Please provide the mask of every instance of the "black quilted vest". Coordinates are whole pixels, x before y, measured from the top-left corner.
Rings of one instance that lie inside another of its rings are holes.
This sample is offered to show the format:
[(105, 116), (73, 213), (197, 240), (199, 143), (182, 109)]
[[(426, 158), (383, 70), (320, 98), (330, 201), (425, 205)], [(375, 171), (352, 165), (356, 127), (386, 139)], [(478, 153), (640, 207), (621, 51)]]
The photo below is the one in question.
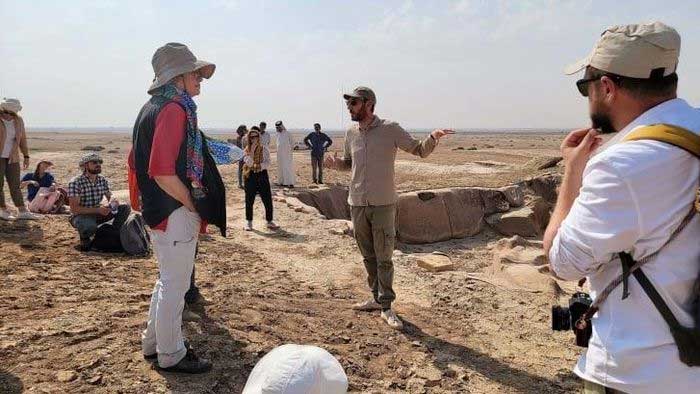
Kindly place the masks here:
[[(132, 141), (137, 180), (142, 200), (142, 214), (147, 224), (152, 227), (157, 225), (167, 218), (172, 212), (183, 205), (162, 190), (148, 174), (148, 169), (157, 116), (163, 107), (172, 101), (160, 96), (154, 96), (141, 108), (133, 129)], [(226, 218), (225, 187), (214, 161), (209, 152), (205, 137), (204, 146), (204, 165), (202, 182), (206, 194), (204, 198), (194, 200), (195, 206), (201, 218), (209, 223), (219, 227), (222, 236), (226, 236)], [(193, 189), (191, 183), (186, 176), (186, 137), (181, 145), (176, 164), (176, 174), (189, 190)]]

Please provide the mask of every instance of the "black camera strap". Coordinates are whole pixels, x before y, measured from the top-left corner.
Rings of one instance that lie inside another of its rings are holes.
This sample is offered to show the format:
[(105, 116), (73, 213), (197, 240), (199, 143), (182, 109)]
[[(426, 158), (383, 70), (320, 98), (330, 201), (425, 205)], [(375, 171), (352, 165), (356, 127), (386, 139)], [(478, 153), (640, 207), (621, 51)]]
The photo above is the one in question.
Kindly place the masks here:
[[(678, 329), (682, 327), (666, 303), (641, 268), (636, 268), (632, 273), (643, 289), (669, 326), (673, 329)], [(625, 252), (620, 252), (619, 254), (623, 268), (623, 273), (625, 270), (629, 273), (631, 268), (635, 265), (635, 262), (631, 255)], [(626, 279), (625, 281), (625, 288), (626, 286)]]
[(666, 242), (655, 252), (643, 258), (638, 261), (634, 261), (631, 256), (625, 252), (619, 253), (621, 260), (623, 253), (627, 254), (633, 263), (628, 267), (623, 263), (622, 265), (623, 271), (621, 275), (615, 279), (605, 288), (597, 296), (590, 308), (581, 316), (580, 320), (588, 322), (599, 309), (600, 305), (605, 301), (615, 288), (623, 283), (623, 295), (622, 299), (625, 299), (629, 294), (628, 286), (627, 282), (630, 275), (637, 271), (643, 265), (651, 261), (668, 245), (675, 239), (690, 222), (697, 212), (695, 203), (693, 203), (689, 212), (683, 219), (679, 225)]

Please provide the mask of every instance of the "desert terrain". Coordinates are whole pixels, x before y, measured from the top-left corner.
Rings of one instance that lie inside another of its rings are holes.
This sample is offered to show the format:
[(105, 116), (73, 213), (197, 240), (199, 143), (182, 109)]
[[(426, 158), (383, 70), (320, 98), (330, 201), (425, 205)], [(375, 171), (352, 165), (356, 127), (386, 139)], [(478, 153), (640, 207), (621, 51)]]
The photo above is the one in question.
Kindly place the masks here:
[[(507, 237), (486, 226), (476, 235), (429, 244), (397, 243), (395, 255), (395, 309), (406, 325), (401, 332), (391, 330), (377, 314), (351, 311), (350, 305), (368, 297), (364, 268), (353, 238), (337, 230), (338, 222), (292, 208), (284, 196), (289, 193), (276, 187), (275, 220), (283, 229), (273, 233), (264, 228), (262, 203), (258, 200), (255, 207), (255, 232), (244, 232), (244, 196), (236, 182), (236, 165), (220, 166), (227, 187), (228, 235), (225, 239), (213, 227), (202, 237), (196, 267), (198, 285), (208, 303), (194, 309), (203, 319), (184, 324), (186, 335), (199, 354), (214, 361), (213, 372), (193, 377), (160, 372), (142, 359), (139, 335), (144, 326), (157, 269), (154, 259), (75, 250), (78, 238), (65, 215), (48, 216), (37, 222), (0, 222), (0, 274), (3, 278), (0, 308), (0, 393), (239, 393), (254, 365), (268, 350), (285, 343), (314, 344), (334, 354), (346, 371), (352, 393), (575, 393), (582, 384), (570, 371), (579, 353), (571, 333), (550, 331), (550, 305), (566, 300), (568, 288), (564, 283), (552, 292), (544, 274), (542, 286), (521, 286), (489, 275)], [(559, 166), (537, 169), (547, 158), (556, 157), (563, 134), (547, 133), (458, 134), (442, 141), (430, 157), (422, 159), (400, 152), (396, 164), (396, 182), (399, 192), (460, 187), (502, 187), (561, 170)], [(86, 146), (102, 145), (103, 171), (114, 191), (126, 189), (126, 157), (131, 143), (129, 134), (30, 132), (32, 168), (41, 157), (56, 163), (52, 172), (63, 185), (78, 172), (77, 161)], [(298, 182), (294, 191), (312, 191), (310, 159), (307, 151), (294, 152)], [(441, 251), (454, 264), (451, 270), (433, 273), (418, 266), (415, 257)], [(347, 186), (350, 174), (325, 170), (326, 185)], [(531, 252), (538, 239), (533, 237), (517, 250)], [(342, 148), (342, 138), (335, 138), (329, 154)], [(276, 178), (274, 154), (271, 181)]]

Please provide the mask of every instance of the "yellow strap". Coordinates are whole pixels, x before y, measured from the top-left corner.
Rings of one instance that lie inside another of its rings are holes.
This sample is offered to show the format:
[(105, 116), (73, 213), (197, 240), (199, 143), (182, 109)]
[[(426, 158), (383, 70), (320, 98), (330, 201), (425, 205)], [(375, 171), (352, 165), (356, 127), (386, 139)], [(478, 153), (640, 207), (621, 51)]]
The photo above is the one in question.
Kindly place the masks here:
[(661, 141), (679, 147), (700, 158), (700, 136), (686, 129), (674, 125), (664, 124), (655, 124), (638, 128), (626, 136), (622, 141), (650, 140)]

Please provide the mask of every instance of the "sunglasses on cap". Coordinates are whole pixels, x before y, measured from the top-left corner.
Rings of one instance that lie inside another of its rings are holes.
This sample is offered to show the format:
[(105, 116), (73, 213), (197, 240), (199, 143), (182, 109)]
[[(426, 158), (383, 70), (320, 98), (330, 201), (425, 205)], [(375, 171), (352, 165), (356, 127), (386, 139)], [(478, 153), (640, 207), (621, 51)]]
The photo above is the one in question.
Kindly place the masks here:
[(366, 101), (365, 100), (360, 98), (351, 98), (346, 100), (346, 104), (352, 106), (354, 106), (358, 104), (358, 103), (362, 103)]
[(608, 77), (616, 83), (618, 83), (621, 79), (621, 77), (617, 75), (607, 74), (602, 74), (596, 77), (586, 78), (580, 79), (576, 81), (576, 86), (578, 90), (583, 97), (588, 97), (589, 94), (588, 89), (590, 83), (594, 81), (599, 80), (604, 77)]

